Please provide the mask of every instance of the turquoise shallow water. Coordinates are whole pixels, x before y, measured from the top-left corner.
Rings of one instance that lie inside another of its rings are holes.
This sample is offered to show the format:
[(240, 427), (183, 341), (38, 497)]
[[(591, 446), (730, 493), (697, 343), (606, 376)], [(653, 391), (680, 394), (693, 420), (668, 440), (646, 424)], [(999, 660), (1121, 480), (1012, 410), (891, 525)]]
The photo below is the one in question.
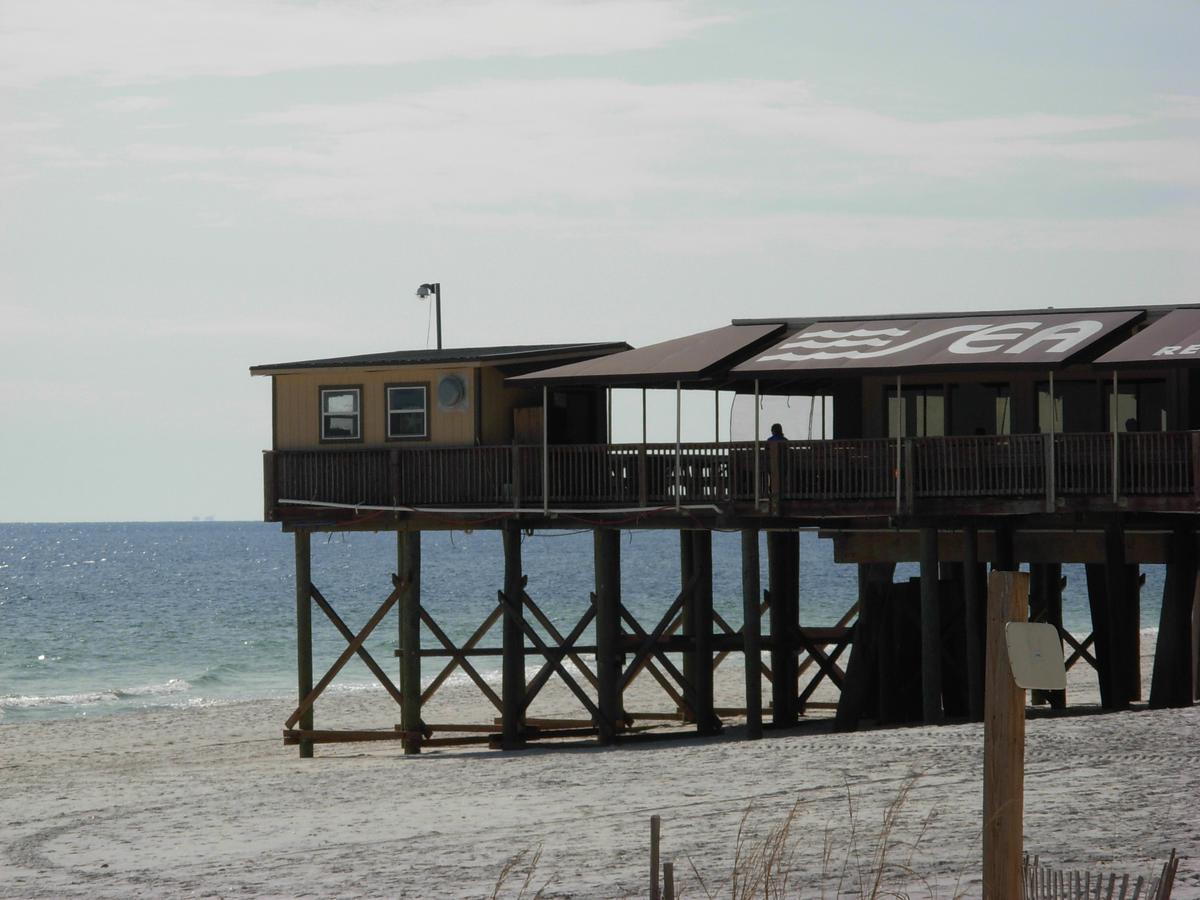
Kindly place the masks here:
[[(43, 718), (104, 715), (146, 708), (199, 706), (234, 700), (291, 696), (294, 689), (295, 648), (292, 538), (268, 523), (0, 524), (0, 724)], [(494, 605), (503, 567), (499, 534), (493, 532), (424, 534), (422, 587), (425, 606), (456, 643), (464, 641)], [(363, 533), (313, 537), (313, 580), (353, 630), (364, 624), (391, 588), (390, 574), (395, 568), (395, 536)], [(591, 534), (548, 532), (525, 538), (523, 550), (530, 594), (565, 633), (585, 610), (593, 583)], [(648, 628), (678, 591), (678, 537), (672, 532), (625, 532), (623, 536), (623, 600)], [(855, 567), (834, 565), (831, 544), (805, 532), (801, 537), (801, 607), (805, 625), (834, 624), (856, 597)], [(714, 535), (714, 596), (716, 607), (735, 629), (740, 623), (740, 546), (738, 534)], [(1063, 618), (1071, 631), (1090, 631), (1082, 567), (1068, 566)], [(322, 673), (344, 647), (344, 642), (318, 611), (314, 611), (316, 668)], [(385, 669), (395, 673), (396, 621), (393, 614), (381, 624), (366, 646)], [(1153, 628), (1158, 621), (1162, 567), (1148, 567), (1142, 598), (1143, 628)], [(374, 678), (356, 658), (342, 671), (332, 690), (372, 689)], [(426, 677), (434, 675), (443, 661), (426, 659)], [(900, 566), (896, 578), (916, 575), (916, 566)], [(483, 658), (478, 668), (498, 669), (498, 658)], [(437, 644), (427, 632), (422, 641)]]

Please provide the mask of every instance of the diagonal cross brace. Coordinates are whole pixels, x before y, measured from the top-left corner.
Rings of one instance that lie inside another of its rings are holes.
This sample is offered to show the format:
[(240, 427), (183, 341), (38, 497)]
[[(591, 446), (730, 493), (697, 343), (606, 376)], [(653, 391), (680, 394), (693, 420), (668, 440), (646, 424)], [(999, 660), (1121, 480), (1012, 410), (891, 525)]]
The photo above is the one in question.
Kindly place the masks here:
[[(498, 607), (480, 627), (463, 649), (457, 648), (428, 612), (423, 607), (420, 614), (423, 621), (438, 640), (453, 654), (451, 663), (447, 665), (440, 677), (448, 676), (454, 665), (459, 665), (487, 698), (491, 701), (498, 711), (502, 712), (503, 706), (499, 697), (467, 659), (466, 654), (477, 639), (481, 638), (498, 616), (500, 611)], [(441, 683), (437, 681), (436, 685), (431, 685), (422, 698), (423, 703)]]
[[(551, 637), (560, 646), (564, 645), (564, 638), (551, 621), (542, 611), (527, 593), (522, 592), (523, 601)], [(578, 653), (571, 651), (566, 655), (590, 682), (593, 688), (598, 688), (598, 679), (592, 670)], [(595, 611), (594, 603), (596, 598), (591, 594), (592, 608), (586, 615), (595, 616)], [(572, 645), (578, 640), (578, 636), (566, 643)]]
[(312, 706), (315, 701), (349, 659), (355, 655), (374, 629), (396, 602), (408, 585), (408, 579), (401, 580), (393, 578), (395, 587), (361, 631), (353, 639), (320, 681), (301, 702), (285, 723), (287, 728), (293, 728), (298, 721)]
[[(555, 670), (556, 664), (561, 663), (563, 656), (570, 656), (574, 662), (579, 657), (571, 649), (594, 618), (596, 613), (594, 602), (565, 640), (560, 636), (555, 637), (559, 646), (547, 649), (547, 660), (526, 688), (524, 709), (527, 709)], [(589, 671), (584, 667), (585, 674)]]
[(531, 624), (523, 618), (521, 605), (509, 599), (503, 591), (497, 591), (498, 600), (505, 610), (505, 614), (515, 621), (540, 654), (544, 656), (567, 686), (577, 697), (598, 724), (604, 719), (595, 703), (582, 689), (538, 634)]
[[(402, 694), (386, 673), (378, 664), (365, 647), (360, 646), (357, 652), (359, 656), (396, 702), (402, 705), (403, 701)], [(319, 606), (342, 636), (349, 642), (353, 641), (354, 635), (319, 590), (314, 586), (310, 584), (310, 597)]]
[(1095, 633), (1090, 634), (1081, 642), (1077, 641), (1069, 632), (1060, 628), (1060, 634), (1065, 642), (1072, 647), (1073, 651), (1064, 666), (1069, 670), (1079, 659), (1083, 659), (1095, 669), (1098, 669), (1097, 660), (1088, 651), (1095, 641)]
[(837, 679), (822, 666), (806, 687), (801, 693), (799, 698), (801, 705), (805, 704), (816, 690), (822, 680), (829, 674), (830, 679), (840, 691), (844, 682), (844, 673), (835, 663), (845, 649), (851, 644), (849, 640), (837, 643), (833, 652), (827, 658), (827, 662), (832, 669), (841, 675)]
[(683, 588), (650, 634), (644, 631), (622, 603), (621, 608), (622, 617), (631, 623), (636, 635), (643, 638), (641, 644), (636, 648), (632, 662), (622, 677), (620, 688), (623, 692), (639, 674), (657, 643), (672, 624), (675, 615), (690, 598), (697, 580), (697, 575), (692, 573)]
[[(684, 702), (678, 705), (686, 707), (686, 711), (693, 714), (697, 706), (694, 688), (662, 650), (658, 649), (653, 642), (643, 641), (643, 646), (650, 645), (649, 655), (653, 655), (677, 683), (683, 694)], [(621, 608), (621, 616), (636, 636), (647, 638), (646, 632), (622, 603)], [(634, 670), (632, 666), (627, 671), (622, 683), (622, 690), (633, 678), (628, 674)], [(649, 667), (648, 661), (644, 658), (640, 662)]]

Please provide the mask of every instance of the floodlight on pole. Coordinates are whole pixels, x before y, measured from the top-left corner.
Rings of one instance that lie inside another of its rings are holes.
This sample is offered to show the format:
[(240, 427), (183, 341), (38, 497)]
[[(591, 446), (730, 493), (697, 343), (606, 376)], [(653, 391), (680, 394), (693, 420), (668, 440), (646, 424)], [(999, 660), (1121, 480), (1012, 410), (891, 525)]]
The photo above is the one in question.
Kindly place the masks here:
[(418, 288), (416, 292), (416, 296), (421, 299), (426, 299), (432, 294), (435, 300), (435, 310), (437, 329), (437, 349), (442, 350), (442, 333), (440, 299), (440, 283), (422, 283)]

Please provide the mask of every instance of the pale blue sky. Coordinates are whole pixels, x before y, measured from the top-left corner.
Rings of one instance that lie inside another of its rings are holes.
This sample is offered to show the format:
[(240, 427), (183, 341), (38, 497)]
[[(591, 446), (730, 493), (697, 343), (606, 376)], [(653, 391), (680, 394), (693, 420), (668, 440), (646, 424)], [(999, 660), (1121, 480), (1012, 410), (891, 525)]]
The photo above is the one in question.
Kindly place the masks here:
[[(890, 3), (548, 2), (343, 3), (215, 0), (0, 2), (0, 377), (6, 425), (0, 435), (0, 520), (252, 518), (260, 514), (260, 450), (269, 444), (269, 385), (246, 374), (256, 362), (426, 346), (427, 308), (411, 295), (422, 280), (443, 282), (448, 345), (617, 339), (643, 344), (741, 317), (948, 309), (1195, 302), (1200, 262), (1200, 7), (1195, 3)], [(697, 398), (684, 417), (697, 438), (711, 435), (711, 399)], [(651, 418), (673, 431), (666, 408)]]

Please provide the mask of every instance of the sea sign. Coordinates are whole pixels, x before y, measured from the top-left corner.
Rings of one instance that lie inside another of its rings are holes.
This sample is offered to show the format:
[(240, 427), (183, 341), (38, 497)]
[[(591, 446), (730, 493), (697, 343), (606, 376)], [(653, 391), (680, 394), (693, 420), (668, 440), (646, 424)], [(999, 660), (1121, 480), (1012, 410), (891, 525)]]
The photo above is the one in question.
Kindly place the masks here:
[(765, 371), (807, 369), (874, 368), (896, 369), (946, 365), (998, 365), (1029, 364), (1058, 365), (1116, 329), (1142, 314), (1138, 311), (1090, 312), (1083, 314), (1059, 314), (833, 322), (820, 322), (792, 335), (755, 358), (737, 367), (741, 371)]

